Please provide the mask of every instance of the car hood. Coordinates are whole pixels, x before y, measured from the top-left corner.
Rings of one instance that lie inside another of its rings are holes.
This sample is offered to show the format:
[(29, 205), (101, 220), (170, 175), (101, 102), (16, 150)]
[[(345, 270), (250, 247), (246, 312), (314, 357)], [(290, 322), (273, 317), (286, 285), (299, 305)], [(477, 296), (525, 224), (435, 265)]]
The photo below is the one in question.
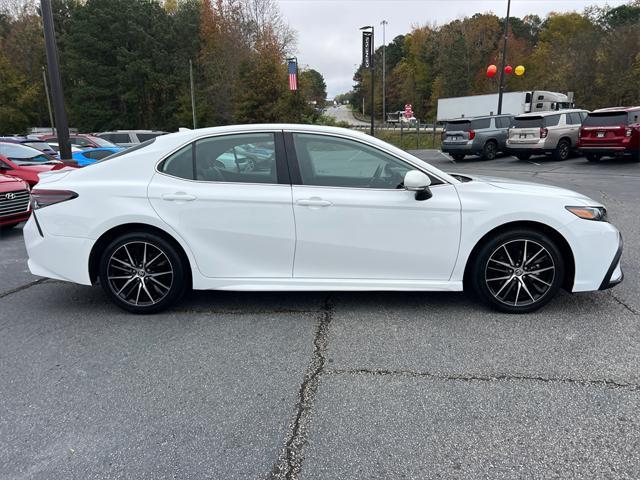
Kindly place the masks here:
[[(0, 175), (0, 185), (4, 186), (8, 186), (9, 184), (20, 183), (24, 183), (21, 179), (8, 175)], [(2, 187), (0, 187), (1, 191)]]
[(579, 201), (586, 206), (602, 206), (602, 204), (594, 200), (589, 197), (577, 192), (563, 188), (542, 184), (499, 177), (489, 176), (461, 174), (452, 174), (470, 178), (475, 181), (481, 182), (503, 189), (526, 194), (570, 198), (574, 200)]

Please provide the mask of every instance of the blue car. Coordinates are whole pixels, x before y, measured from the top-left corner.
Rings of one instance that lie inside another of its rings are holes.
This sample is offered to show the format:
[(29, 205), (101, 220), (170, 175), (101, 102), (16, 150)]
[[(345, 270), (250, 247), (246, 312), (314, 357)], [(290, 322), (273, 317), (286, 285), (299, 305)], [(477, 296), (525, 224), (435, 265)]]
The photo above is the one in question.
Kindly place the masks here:
[(102, 147), (100, 148), (96, 148), (86, 149), (81, 151), (77, 151), (72, 154), (72, 159), (76, 161), (79, 167), (83, 167), (89, 165), (105, 158), (110, 155), (114, 154), (123, 150), (123, 148), (117, 147)]

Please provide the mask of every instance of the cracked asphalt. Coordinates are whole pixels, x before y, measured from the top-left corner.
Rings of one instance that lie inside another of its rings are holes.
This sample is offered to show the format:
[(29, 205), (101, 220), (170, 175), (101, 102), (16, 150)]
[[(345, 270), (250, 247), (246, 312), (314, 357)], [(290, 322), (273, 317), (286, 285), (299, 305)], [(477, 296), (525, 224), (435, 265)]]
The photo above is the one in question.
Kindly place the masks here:
[(640, 479), (640, 221), (636, 211), (640, 198), (640, 165), (617, 159), (593, 165), (578, 157), (561, 163), (537, 157), (526, 163), (506, 156), (487, 163), (473, 158), (455, 163), (437, 151), (426, 150), (416, 154), (449, 172), (474, 173), (530, 180), (571, 188), (604, 202), (625, 239), (624, 283), (610, 291), (559, 296), (540, 312), (515, 317), (490, 311), (464, 294), (426, 293), (258, 293), (194, 292), (170, 312), (146, 317), (130, 316), (109, 304), (99, 287), (85, 287), (36, 278), (28, 273), (20, 228), (0, 235), (0, 479), (465, 479), (557, 478), (562, 479)]

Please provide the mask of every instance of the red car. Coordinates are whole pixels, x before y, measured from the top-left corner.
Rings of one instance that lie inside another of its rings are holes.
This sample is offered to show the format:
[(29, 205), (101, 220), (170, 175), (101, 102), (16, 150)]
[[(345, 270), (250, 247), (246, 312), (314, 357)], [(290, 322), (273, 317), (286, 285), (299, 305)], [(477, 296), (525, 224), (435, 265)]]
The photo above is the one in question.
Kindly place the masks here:
[(633, 161), (640, 162), (640, 106), (636, 107), (619, 107), (596, 110), (588, 114), (581, 127), (577, 147), (586, 157), (591, 162), (599, 161), (603, 156), (618, 156), (629, 155)]
[(0, 229), (9, 229), (28, 219), (31, 212), (30, 207), (30, 198), (29, 187), (27, 183), (20, 179), (12, 176), (0, 175)]
[(39, 180), (38, 175), (39, 173), (68, 168), (61, 162), (52, 158), (33, 148), (18, 144), (0, 142), (0, 174), (17, 177), (27, 182), (30, 186), (34, 186)]

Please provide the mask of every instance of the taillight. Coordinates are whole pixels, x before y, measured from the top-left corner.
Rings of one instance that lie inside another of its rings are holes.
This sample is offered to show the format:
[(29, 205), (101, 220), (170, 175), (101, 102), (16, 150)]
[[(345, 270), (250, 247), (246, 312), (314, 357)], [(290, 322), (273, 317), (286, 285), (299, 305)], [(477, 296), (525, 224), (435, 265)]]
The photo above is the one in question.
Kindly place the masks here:
[(473, 140), (475, 137), (475, 131), (473, 130), (469, 130), (469, 140)]
[(546, 138), (548, 134), (548, 129), (546, 128), (540, 128), (540, 138)]
[(76, 192), (64, 190), (54, 190), (36, 189), (38, 188), (31, 190), (31, 205), (34, 210), (76, 198), (78, 195)]
[(582, 126), (581, 128), (580, 126), (579, 133), (579, 137), (584, 137), (585, 135), (585, 131)]
[(626, 128), (625, 131), (625, 136), (627, 137), (631, 137), (632, 135), (632, 129), (630, 128)]

